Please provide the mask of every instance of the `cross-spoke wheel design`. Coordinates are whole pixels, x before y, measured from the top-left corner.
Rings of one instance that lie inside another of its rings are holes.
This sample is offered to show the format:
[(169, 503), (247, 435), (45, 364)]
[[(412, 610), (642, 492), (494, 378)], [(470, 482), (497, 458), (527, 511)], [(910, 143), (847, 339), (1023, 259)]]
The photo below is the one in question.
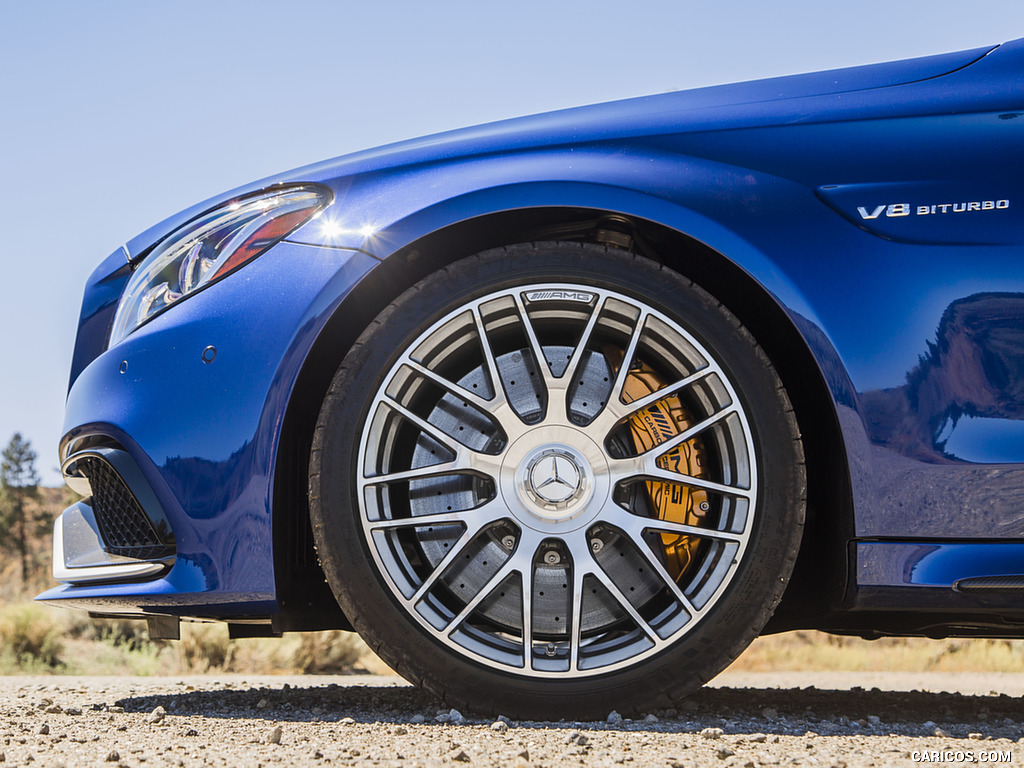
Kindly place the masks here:
[[(538, 693), (564, 682), (598, 681), (642, 670), (693, 635), (702, 635), (721, 601), (751, 595), (750, 571), (772, 574), (749, 610), (755, 634), (781, 594), (798, 540), (802, 509), (788, 515), (790, 530), (766, 529), (763, 484), (765, 442), (757, 440), (751, 399), (733, 373), (735, 352), (712, 349), (699, 333), (709, 318), (688, 319), (664, 304), (635, 291), (636, 278), (598, 279), (578, 266), (554, 277), (470, 280), (429, 320), (396, 310), (383, 314), (374, 336), (393, 328), (401, 341), (367, 353), (375, 338), (356, 350), (385, 364), (342, 368), (322, 413), (311, 486), (315, 527), (321, 540), (343, 520), (346, 531), (319, 541), (329, 578), (347, 612), (375, 625), (366, 607), (380, 603), (458, 664), (533, 681)], [(367, 596), (344, 575), (352, 564), (334, 562), (341, 535), (360, 543), (377, 590)], [(766, 537), (783, 545), (781, 562), (751, 569), (751, 551)], [(351, 502), (347, 514), (325, 503), (338, 475)], [(396, 667), (431, 682), (431, 670), (421, 670), (404, 649)], [(595, 267), (614, 273), (621, 257), (596, 248)], [(716, 330), (750, 343), (731, 323), (712, 317)], [(417, 298), (450, 294), (429, 277)], [(781, 454), (799, 455), (793, 426), (785, 436)], [(767, 376), (767, 395), (780, 395), (773, 371), (754, 358)], [(353, 394), (356, 375), (374, 391)], [(771, 407), (790, 414), (783, 394)], [(380, 637), (384, 658), (392, 638)], [(578, 246), (550, 246), (557, 254)], [(508, 259), (511, 272), (526, 271)]]
[(458, 652), (532, 675), (589, 674), (625, 665), (660, 649), (696, 625), (731, 578), (745, 550), (753, 520), (751, 502), (758, 490), (749, 419), (718, 362), (680, 325), (640, 300), (575, 283), (533, 283), (493, 292), (457, 308), (425, 330), (396, 361), (374, 396), (360, 442), (360, 513), (371, 552), (396, 598), (425, 629)]

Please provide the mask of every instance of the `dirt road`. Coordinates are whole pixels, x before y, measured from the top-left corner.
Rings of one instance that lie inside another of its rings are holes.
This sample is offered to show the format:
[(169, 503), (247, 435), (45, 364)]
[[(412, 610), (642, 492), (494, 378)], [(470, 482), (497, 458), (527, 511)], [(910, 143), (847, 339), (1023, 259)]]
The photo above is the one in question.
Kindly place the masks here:
[(365, 676), (304, 678), (223, 676), (176, 678), (98, 678), (20, 677), (0, 679), (0, 745), (6, 765), (57, 766), (340, 766), (574, 766), (788, 766), (900, 766), (926, 762), (946, 765), (1005, 764), (1024, 760), (1024, 675), (756, 674), (724, 674), (677, 710), (656, 711), (643, 718), (623, 720), (613, 713), (603, 722), (537, 723), (482, 719), (441, 708), (437, 702), (393, 677)]

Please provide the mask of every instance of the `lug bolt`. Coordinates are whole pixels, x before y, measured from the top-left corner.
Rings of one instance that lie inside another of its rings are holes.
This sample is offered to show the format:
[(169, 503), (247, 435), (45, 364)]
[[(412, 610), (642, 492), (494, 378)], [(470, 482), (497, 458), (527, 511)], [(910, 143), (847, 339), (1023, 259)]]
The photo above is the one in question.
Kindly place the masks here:
[(510, 550), (514, 548), (516, 541), (515, 537), (512, 535), (505, 535), (501, 540), (502, 545), (506, 548)]
[(545, 649), (546, 656), (551, 657), (555, 657), (557, 652), (557, 646), (553, 643), (548, 643)]
[(549, 565), (558, 565), (561, 561), (561, 557), (557, 551), (553, 550), (549, 550), (544, 554), (543, 558), (545, 563)]
[(602, 550), (604, 546), (604, 542), (599, 538), (595, 538), (590, 541), (590, 547), (593, 553), (598, 553)]

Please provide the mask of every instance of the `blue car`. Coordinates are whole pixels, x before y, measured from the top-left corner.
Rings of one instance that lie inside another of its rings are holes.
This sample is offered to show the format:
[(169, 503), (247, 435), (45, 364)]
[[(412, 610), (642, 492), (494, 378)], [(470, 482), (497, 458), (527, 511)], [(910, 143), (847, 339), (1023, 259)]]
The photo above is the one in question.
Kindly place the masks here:
[(668, 707), (726, 667), (758, 634), (804, 628), (871, 637), (886, 635), (1024, 637), (1024, 41), (907, 61), (646, 97), (500, 122), (365, 151), (256, 182), (172, 216), (110, 254), (87, 281), (74, 355), (60, 458), (66, 483), (83, 497), (55, 522), (53, 588), (38, 599), (99, 615), (145, 618), (154, 637), (176, 638), (181, 619), (223, 620), (235, 638), (334, 628), (357, 631), (394, 670), (458, 707), (525, 718), (585, 718)]

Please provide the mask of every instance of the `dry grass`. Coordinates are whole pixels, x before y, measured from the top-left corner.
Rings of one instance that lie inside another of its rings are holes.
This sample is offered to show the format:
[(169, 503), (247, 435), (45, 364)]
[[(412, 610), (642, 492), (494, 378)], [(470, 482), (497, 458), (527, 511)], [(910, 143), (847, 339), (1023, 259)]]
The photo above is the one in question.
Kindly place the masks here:
[(359, 671), (387, 672), (387, 668), (355, 634), (338, 631), (288, 634), (281, 638), (229, 639), (227, 625), (218, 623), (182, 623), (180, 641), (150, 641), (144, 622), (123, 620), (91, 620), (83, 612), (62, 610), (31, 603), (17, 603), (0, 609), (0, 674), (170, 675), (188, 673), (301, 674), (343, 674)]
[(7, 672), (25, 672), (38, 673), (61, 670), (64, 666), (63, 657), (65, 649), (62, 639), (62, 629), (43, 607), (32, 604), (17, 604), (3, 609), (0, 613), (0, 670)]
[[(342, 632), (293, 633), (280, 638), (229, 639), (226, 625), (214, 623), (183, 623), (181, 641), (150, 641), (143, 621), (92, 621), (83, 613), (24, 603), (0, 608), (0, 674), (121, 674), (138, 675), (200, 673), (287, 674), (342, 674), (354, 671), (390, 672), (355, 634)], [(870, 641), (809, 631), (800, 631), (758, 638), (730, 668), (739, 671), (779, 671), (1024, 672), (1024, 641), (965, 639), (932, 640), (892, 638)]]
[(303, 633), (300, 637), (299, 646), (292, 652), (292, 663), (300, 672), (308, 674), (338, 674), (353, 668), (362, 656), (369, 650), (359, 637), (353, 633), (334, 631), (327, 632)]
[(734, 663), (730, 669), (745, 671), (891, 671), (914, 672), (936, 671), (943, 672), (1024, 672), (1024, 640), (888, 638), (871, 641), (853, 637), (841, 637), (813, 631), (797, 631), (758, 638)]

